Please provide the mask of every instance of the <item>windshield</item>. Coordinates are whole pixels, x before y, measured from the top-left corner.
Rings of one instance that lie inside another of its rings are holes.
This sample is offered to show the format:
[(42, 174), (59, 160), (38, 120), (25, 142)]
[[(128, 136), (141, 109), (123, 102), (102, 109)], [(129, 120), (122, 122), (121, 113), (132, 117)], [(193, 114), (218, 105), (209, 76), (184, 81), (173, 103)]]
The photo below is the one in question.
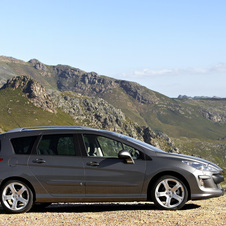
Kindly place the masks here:
[(165, 153), (165, 152), (149, 144), (144, 142), (128, 136), (121, 134), (109, 131), (105, 131), (103, 132), (108, 133), (123, 139), (131, 142), (138, 145), (143, 147), (147, 149), (151, 149), (152, 151), (161, 152)]

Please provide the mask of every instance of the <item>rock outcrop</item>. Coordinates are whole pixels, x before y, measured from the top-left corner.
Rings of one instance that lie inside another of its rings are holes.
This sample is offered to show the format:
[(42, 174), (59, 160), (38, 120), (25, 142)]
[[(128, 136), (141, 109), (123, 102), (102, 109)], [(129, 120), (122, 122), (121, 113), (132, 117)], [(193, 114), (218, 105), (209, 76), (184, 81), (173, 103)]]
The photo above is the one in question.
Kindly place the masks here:
[(80, 70), (81, 69), (74, 68), (68, 67), (70, 66), (57, 65), (54, 69), (55, 76), (57, 77), (57, 88), (61, 91), (71, 91), (75, 92), (80, 93), (83, 95), (92, 95), (101, 94), (105, 92), (107, 90), (111, 90), (115, 87), (115, 83), (114, 80), (108, 78), (103, 76), (98, 75), (97, 73), (93, 72), (88, 73)]
[(211, 121), (216, 122), (222, 123), (226, 123), (226, 112), (225, 114), (216, 112), (209, 110), (209, 111), (205, 109), (202, 109), (200, 110), (203, 117)]
[(14, 89), (21, 89), (21, 90), (29, 99), (35, 106), (40, 107), (47, 111), (54, 113), (56, 112), (55, 108), (48, 95), (47, 94), (46, 89), (38, 82), (26, 76), (17, 76), (7, 80), (7, 83), (3, 85), (1, 89), (11, 88)]
[(36, 69), (40, 71), (45, 71), (43, 72), (47, 71), (47, 67), (42, 63), (36, 59), (33, 59), (28, 62), (31, 63), (34, 67)]
[(130, 96), (132, 97), (139, 102), (143, 104), (158, 104), (159, 98), (152, 92), (145, 87), (142, 86), (134, 82), (131, 82), (122, 80), (118, 80), (115, 82), (119, 84), (121, 88), (123, 88), (126, 93)]

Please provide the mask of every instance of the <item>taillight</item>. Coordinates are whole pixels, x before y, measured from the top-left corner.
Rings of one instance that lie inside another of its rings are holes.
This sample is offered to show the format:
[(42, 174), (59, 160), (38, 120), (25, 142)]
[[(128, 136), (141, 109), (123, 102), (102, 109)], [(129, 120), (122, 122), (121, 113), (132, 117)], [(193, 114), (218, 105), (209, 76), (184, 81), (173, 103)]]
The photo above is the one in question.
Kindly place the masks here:
[(0, 162), (3, 161), (3, 158), (0, 158)]

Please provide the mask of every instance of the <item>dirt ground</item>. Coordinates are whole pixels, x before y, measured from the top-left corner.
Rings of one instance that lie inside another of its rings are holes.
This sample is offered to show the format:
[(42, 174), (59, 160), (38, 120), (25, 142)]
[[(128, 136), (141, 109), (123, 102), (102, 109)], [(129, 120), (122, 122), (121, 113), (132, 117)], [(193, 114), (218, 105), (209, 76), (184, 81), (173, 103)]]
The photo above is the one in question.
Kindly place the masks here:
[(182, 210), (172, 211), (163, 211), (159, 210), (151, 203), (115, 203), (81, 204), (76, 203), (74, 204), (53, 204), (44, 209), (33, 209), (29, 212), (24, 214), (18, 214), (14, 215), (10, 214), (5, 214), (1, 206), (0, 207), (0, 225), (76, 225), (153, 225), (226, 225), (226, 196), (200, 201), (189, 201)]

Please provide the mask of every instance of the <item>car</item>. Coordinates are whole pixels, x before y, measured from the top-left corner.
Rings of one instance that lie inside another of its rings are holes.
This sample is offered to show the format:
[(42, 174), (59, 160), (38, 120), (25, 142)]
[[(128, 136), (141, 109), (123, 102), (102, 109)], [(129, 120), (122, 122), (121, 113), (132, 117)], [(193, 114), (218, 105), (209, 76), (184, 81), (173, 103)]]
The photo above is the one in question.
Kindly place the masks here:
[(167, 210), (174, 210), (181, 209), (188, 200), (198, 200), (221, 196), (225, 193), (220, 184), (224, 179), (220, 167), (208, 161), (195, 157), (172, 153), (167, 153), (141, 141), (118, 133), (86, 127), (59, 127), (30, 127), (14, 129), (0, 135), (0, 198), (3, 209), (8, 213), (23, 213), (28, 211), (35, 205), (47, 206), (52, 203), (65, 202), (114, 202), (147, 201), (154, 202), (157, 208)]

